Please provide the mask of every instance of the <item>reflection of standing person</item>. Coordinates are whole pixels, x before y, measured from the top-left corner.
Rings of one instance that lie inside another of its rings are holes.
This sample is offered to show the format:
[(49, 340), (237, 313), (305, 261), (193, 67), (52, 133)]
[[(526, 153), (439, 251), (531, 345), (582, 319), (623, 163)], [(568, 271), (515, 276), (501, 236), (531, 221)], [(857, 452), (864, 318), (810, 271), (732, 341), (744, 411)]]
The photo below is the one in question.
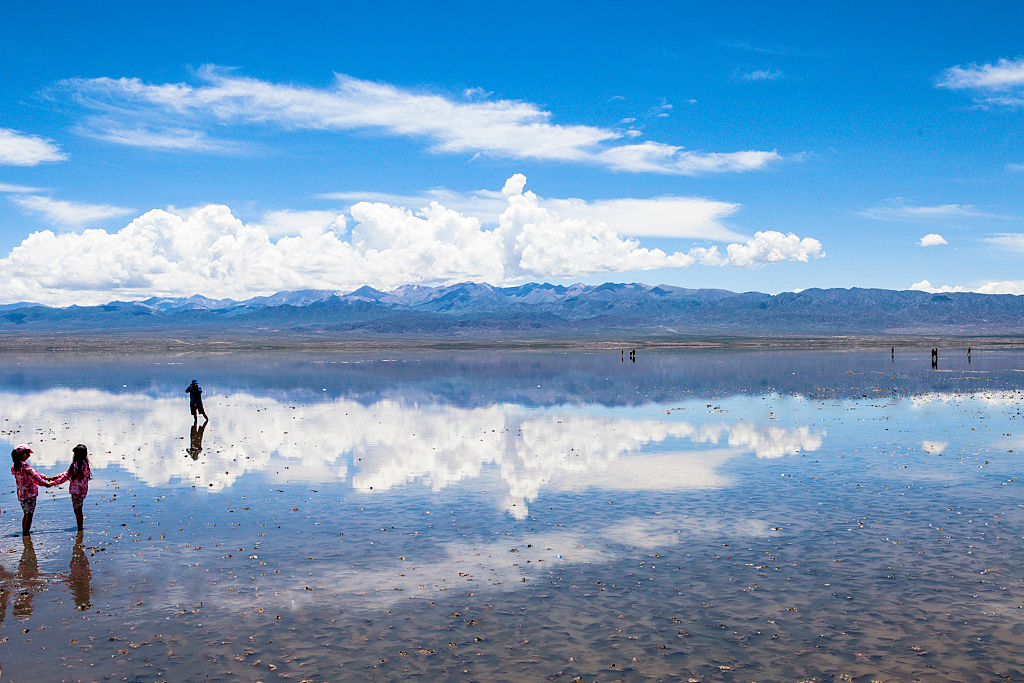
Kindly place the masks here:
[(70, 571), (67, 582), (76, 605), (76, 609), (82, 612), (91, 608), (91, 571), (88, 557), (85, 551), (83, 541), (84, 532), (78, 531), (69, 566)]
[(0, 566), (0, 626), (1, 628), (6, 617), (9, 598), (16, 586), (16, 577), (4, 567)]
[(37, 592), (41, 592), (41, 586), (38, 580), (38, 564), (33, 542), (30, 536), (25, 535), (23, 539), (23, 551), (17, 568), (18, 592), (15, 598), (12, 612), (13, 616), (21, 618), (31, 616), (33, 612), (32, 601)]
[(29, 536), (38, 494), (38, 485), (51, 486), (49, 480), (32, 468), (27, 462), (32, 453), (27, 445), (19, 445), (13, 450), (11, 455), (13, 463), (11, 471), (16, 480), (17, 496), (23, 511), (22, 529), (24, 536)]
[(69, 489), (79, 532), (84, 529), (83, 508), (85, 499), (88, 494), (89, 481), (91, 477), (91, 472), (87, 448), (84, 444), (78, 444), (73, 449), (73, 460), (68, 470), (50, 480), (51, 485), (58, 485), (70, 480)]
[(202, 414), (207, 421), (209, 419), (204, 409), (201, 396), (202, 390), (194, 378), (184, 392), (188, 393), (190, 398), (190, 410), (195, 422), (198, 422), (198, 414)]
[(190, 436), (190, 447), (187, 451), (193, 460), (198, 460), (199, 456), (203, 449), (202, 444), (203, 437), (207, 422), (204, 421), (203, 425), (198, 425), (197, 419), (191, 427)]

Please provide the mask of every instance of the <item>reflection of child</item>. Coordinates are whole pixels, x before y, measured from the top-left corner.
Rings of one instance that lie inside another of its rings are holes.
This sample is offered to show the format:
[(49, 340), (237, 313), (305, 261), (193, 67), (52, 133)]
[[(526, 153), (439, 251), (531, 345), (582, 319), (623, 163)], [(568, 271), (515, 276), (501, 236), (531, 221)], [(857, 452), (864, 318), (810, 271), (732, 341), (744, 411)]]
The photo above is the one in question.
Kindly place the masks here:
[(76, 605), (76, 609), (80, 611), (88, 610), (91, 606), (90, 598), (91, 594), (91, 572), (88, 558), (85, 551), (82, 532), (78, 532), (69, 565), (68, 584)]
[(22, 529), (25, 536), (29, 535), (38, 495), (38, 484), (47, 487), (52, 486), (48, 479), (33, 469), (27, 462), (32, 453), (27, 445), (19, 445), (11, 453), (13, 464), (11, 471), (16, 480), (17, 496), (23, 511)]
[(58, 485), (70, 480), (69, 489), (79, 531), (84, 528), (83, 508), (84, 500), (88, 493), (89, 481), (91, 474), (87, 448), (84, 444), (78, 444), (73, 449), (73, 460), (67, 471), (51, 479), (49, 485)]
[(23, 618), (33, 615), (33, 597), (44, 590), (44, 585), (40, 580), (36, 553), (31, 537), (26, 534), (23, 538), (23, 551), (17, 568), (18, 592), (15, 597), (12, 612), (14, 617)]

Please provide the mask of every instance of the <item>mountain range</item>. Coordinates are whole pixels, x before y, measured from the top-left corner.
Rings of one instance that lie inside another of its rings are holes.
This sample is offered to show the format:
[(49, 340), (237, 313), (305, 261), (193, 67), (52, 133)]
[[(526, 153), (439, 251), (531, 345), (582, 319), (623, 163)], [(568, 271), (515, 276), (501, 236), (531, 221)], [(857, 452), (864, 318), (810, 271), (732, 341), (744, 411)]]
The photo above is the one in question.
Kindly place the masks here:
[(689, 289), (665, 285), (617, 284), (563, 286), (533, 283), (506, 288), (472, 282), (436, 287), (409, 285), (384, 292), (366, 286), (349, 293), (315, 290), (285, 292), (239, 301), (195, 296), (56, 308), (26, 302), (0, 306), (0, 334), (63, 333), (73, 332), (137, 334), (286, 335), (347, 338), (410, 337), (481, 339), (580, 336), (592, 338), (657, 338), (714, 334), (726, 336), (843, 335), (1018, 335), (1024, 332), (1024, 296), (965, 293), (936, 294), (878, 289), (809, 289), (772, 295), (755, 292), (737, 293), (719, 289)]

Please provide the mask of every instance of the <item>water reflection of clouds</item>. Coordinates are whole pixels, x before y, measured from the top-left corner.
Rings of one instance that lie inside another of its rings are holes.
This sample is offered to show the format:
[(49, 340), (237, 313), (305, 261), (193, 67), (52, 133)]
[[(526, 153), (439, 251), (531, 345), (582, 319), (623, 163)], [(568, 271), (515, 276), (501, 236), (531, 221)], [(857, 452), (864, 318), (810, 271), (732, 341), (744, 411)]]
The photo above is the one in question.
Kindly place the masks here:
[[(805, 427), (791, 429), (739, 420), (732, 423), (694, 424), (676, 419), (661, 421), (606, 412), (588, 412), (575, 409), (531, 409), (513, 403), (465, 409), (448, 405), (414, 405), (386, 399), (369, 405), (343, 399), (314, 403), (292, 403), (241, 393), (207, 399), (212, 417), (198, 461), (186, 405), (180, 398), (86, 390), (55, 389), (31, 394), (0, 393), (0, 409), (8, 418), (8, 440), (32, 443), (36, 467), (62, 466), (68, 461), (72, 443), (87, 442), (95, 469), (118, 465), (150, 485), (193, 485), (217, 492), (248, 471), (269, 470), (291, 481), (347, 480), (356, 491), (373, 494), (414, 483), (424, 484), (436, 491), (483, 475), (485, 468), (494, 468), (504, 485), (506, 510), (519, 519), (527, 515), (527, 504), (539, 497), (541, 489), (677, 490), (725, 486), (729, 481), (717, 468), (743, 451), (769, 459), (820, 448), (825, 432)], [(718, 448), (683, 448), (679, 440)]]

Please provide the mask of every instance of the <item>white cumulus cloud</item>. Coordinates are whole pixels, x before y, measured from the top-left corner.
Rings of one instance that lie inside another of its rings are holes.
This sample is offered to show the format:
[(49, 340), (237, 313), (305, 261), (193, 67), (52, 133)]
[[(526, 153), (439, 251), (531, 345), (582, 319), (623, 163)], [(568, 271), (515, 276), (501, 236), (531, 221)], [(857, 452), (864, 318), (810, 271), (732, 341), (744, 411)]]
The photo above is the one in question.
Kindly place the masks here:
[(33, 135), (27, 135), (12, 129), (0, 128), (0, 165), (33, 166), (43, 162), (52, 161), (62, 161), (68, 159), (52, 141)]
[(386, 289), (406, 284), (444, 284), (465, 281), (500, 283), (528, 279), (564, 278), (599, 273), (703, 265), (749, 268), (789, 260), (801, 261), (824, 256), (819, 241), (773, 231), (759, 232), (746, 242), (729, 244), (723, 255), (716, 245), (672, 253), (642, 247), (638, 240), (621, 236), (605, 222), (575, 215), (564, 218), (541, 204), (532, 191), (523, 192), (524, 176), (514, 177), (505, 185), (506, 206), (493, 229), (485, 229), (480, 220), (433, 202), (418, 212), (380, 202), (359, 202), (351, 207), (352, 227), (349, 232), (344, 217), (326, 213), (275, 212), (263, 220), (295, 234), (273, 241), (265, 225), (243, 223), (225, 206), (212, 205), (179, 214), (153, 209), (116, 232), (94, 229), (58, 234), (48, 230), (33, 233), (0, 262), (0, 291), (6, 301), (35, 301), (48, 304), (103, 303), (115, 297), (124, 299), (201, 294), (218, 297), (243, 298), (285, 290), (316, 289), (351, 290), (366, 284)]
[(949, 243), (940, 235), (935, 233), (929, 233), (920, 238), (918, 244), (923, 247), (932, 246), (945, 245)]
[(68, 79), (59, 86), (93, 113), (80, 128), (85, 134), (116, 143), (154, 148), (205, 151), (229, 151), (235, 143), (210, 138), (202, 128), (223, 129), (225, 124), (270, 125), (285, 129), (337, 131), (367, 129), (392, 136), (426, 138), (435, 152), (484, 154), (504, 158), (525, 158), (596, 163), (618, 170), (691, 175), (703, 172), (758, 170), (779, 157), (776, 152), (748, 151), (704, 154), (661, 143), (613, 145), (623, 134), (614, 130), (595, 126), (552, 123), (552, 114), (529, 102), (472, 98), (460, 100), (433, 93), (415, 91), (336, 74), (332, 87), (318, 88), (273, 83), (234, 75), (229, 71), (208, 65), (198, 71), (199, 87), (182, 83), (153, 85), (134, 78)]
[[(744, 238), (721, 222), (741, 208), (736, 204), (695, 197), (666, 196), (642, 199), (628, 198), (588, 201), (580, 199), (553, 199), (533, 195), (537, 204), (560, 218), (578, 218), (593, 222), (602, 222), (618, 234), (639, 237), (650, 236), (725, 241)], [(356, 203), (360, 201), (381, 202), (409, 208), (426, 206), (435, 201), (450, 209), (478, 217), (483, 224), (497, 224), (500, 216), (508, 207), (508, 196), (520, 193), (527, 179), (521, 173), (511, 177), (501, 192), (481, 190), (471, 193), (454, 192), (446, 189), (434, 189), (418, 195), (408, 196), (377, 192), (340, 192), (322, 194), (322, 198)]]
[(755, 232), (754, 238), (745, 244), (730, 244), (727, 248), (727, 256), (722, 263), (745, 268), (749, 268), (764, 264), (775, 263), (790, 260), (806, 262), (811, 258), (819, 258), (825, 256), (819, 241), (810, 237), (801, 239), (793, 233), (785, 234), (775, 231)]
[(49, 223), (65, 226), (79, 226), (95, 221), (122, 216), (132, 213), (134, 209), (105, 205), (98, 205), (57, 200), (44, 196), (26, 195), (12, 197), (12, 201), (30, 211), (42, 213)]
[(346, 224), (345, 218), (337, 212), (331, 211), (302, 211), (281, 210), (265, 213), (260, 223), (270, 236), (289, 235), (296, 235), (306, 228), (313, 228), (330, 229), (344, 232)]

